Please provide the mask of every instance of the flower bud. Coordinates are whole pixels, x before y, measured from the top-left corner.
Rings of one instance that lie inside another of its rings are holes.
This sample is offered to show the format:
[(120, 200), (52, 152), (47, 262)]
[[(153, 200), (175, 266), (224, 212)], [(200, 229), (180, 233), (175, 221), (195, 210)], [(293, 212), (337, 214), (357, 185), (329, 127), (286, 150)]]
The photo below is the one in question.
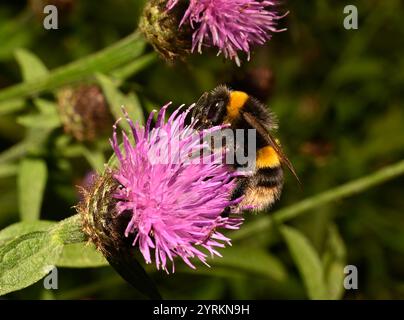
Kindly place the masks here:
[(115, 252), (115, 248), (125, 247), (125, 239), (122, 235), (125, 228), (125, 219), (121, 218), (116, 218), (116, 213), (115, 209), (116, 201), (113, 196), (120, 184), (113, 178), (111, 171), (107, 170), (103, 175), (95, 179), (92, 184), (87, 190), (83, 189), (83, 200), (78, 207), (78, 212), (82, 215), (83, 223), (83, 231), (87, 234), (89, 238), (102, 253), (106, 256), (110, 256), (112, 252)]
[(66, 133), (70, 134), (78, 140), (81, 141), (94, 141), (97, 137), (109, 132), (113, 122), (111, 113), (110, 113), (107, 102), (100, 88), (95, 85), (82, 85), (75, 88), (70, 87), (62, 89), (58, 94), (58, 101), (59, 113)]
[(176, 7), (171, 10), (167, 10), (167, 0), (149, 0), (146, 4), (141, 18), (139, 26), (142, 31), (149, 42), (162, 57), (169, 62), (172, 62), (178, 59), (183, 60), (187, 55), (191, 53), (192, 43), (192, 34), (193, 32), (188, 23), (180, 27), (181, 20), (186, 10), (187, 5), (187, 1), (180, 1)]
[(152, 299), (162, 299), (154, 283), (148, 276), (137, 260), (132, 245), (133, 240), (124, 236), (124, 231), (128, 223), (128, 219), (124, 216), (118, 216), (116, 209), (116, 200), (113, 196), (116, 191), (119, 187), (118, 181), (114, 178), (111, 170), (107, 169), (104, 174), (94, 179), (91, 186), (82, 189), (83, 199), (76, 208), (82, 219), (83, 231), (88, 237), (90, 242), (94, 243), (96, 247), (104, 256), (115, 270), (129, 283), (143, 294)]

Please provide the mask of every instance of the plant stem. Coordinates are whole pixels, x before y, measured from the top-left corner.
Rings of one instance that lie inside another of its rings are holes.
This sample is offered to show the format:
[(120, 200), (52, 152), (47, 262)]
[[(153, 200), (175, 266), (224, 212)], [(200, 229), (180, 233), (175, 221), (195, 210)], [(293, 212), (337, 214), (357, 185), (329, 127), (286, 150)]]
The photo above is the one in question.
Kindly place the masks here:
[(123, 66), (118, 68), (111, 73), (111, 76), (121, 81), (123, 81), (139, 72), (140, 71), (146, 68), (158, 60), (158, 56), (155, 52), (151, 52), (140, 57), (132, 62), (128, 63)]
[(271, 227), (272, 223), (282, 223), (292, 219), (302, 214), (303, 213), (331, 202), (345, 198), (359, 193), (378, 185), (397, 177), (404, 175), (404, 160), (403, 160), (395, 164), (385, 167), (374, 173), (359, 179), (347, 183), (309, 198), (280, 210), (272, 214), (272, 216), (266, 216), (258, 219), (241, 228), (233, 237), (234, 240), (239, 240), (246, 238)]
[(0, 91), (0, 102), (10, 99), (17, 98), (26, 97), (43, 91), (47, 91), (91, 77), (96, 72), (108, 72), (120, 66), (133, 60), (141, 55), (145, 46), (145, 41), (139, 32), (135, 32), (114, 44), (98, 52), (78, 60), (72, 62), (64, 66), (57, 68), (52, 71), (48, 75), (34, 81), (24, 82), (4, 89)]

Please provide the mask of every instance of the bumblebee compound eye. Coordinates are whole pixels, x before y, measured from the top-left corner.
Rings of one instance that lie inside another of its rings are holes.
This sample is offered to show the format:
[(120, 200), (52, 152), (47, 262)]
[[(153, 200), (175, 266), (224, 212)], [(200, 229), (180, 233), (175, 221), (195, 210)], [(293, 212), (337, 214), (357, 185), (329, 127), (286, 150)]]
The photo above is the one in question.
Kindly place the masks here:
[(226, 109), (227, 105), (226, 101), (222, 100), (218, 100), (214, 102), (214, 103), (210, 108), (207, 115), (207, 119), (214, 125), (218, 125), (222, 124), (226, 115)]

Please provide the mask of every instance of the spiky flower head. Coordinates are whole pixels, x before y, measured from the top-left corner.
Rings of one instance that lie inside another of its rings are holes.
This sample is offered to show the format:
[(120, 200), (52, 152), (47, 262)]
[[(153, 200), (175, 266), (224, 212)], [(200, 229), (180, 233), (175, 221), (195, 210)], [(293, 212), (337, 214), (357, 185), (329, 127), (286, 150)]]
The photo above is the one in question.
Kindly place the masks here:
[(240, 51), (246, 53), (249, 58), (253, 45), (262, 45), (271, 39), (273, 33), (283, 31), (277, 27), (278, 20), (285, 16), (277, 12), (278, 1), (252, 0), (150, 0), (146, 3), (140, 23), (140, 28), (149, 41), (160, 54), (170, 62), (179, 58), (183, 60), (191, 52), (202, 52), (203, 47), (216, 47), (219, 54), (223, 54), (227, 58), (233, 60), (240, 66), (241, 62), (239, 56)]
[[(245, 52), (249, 60), (252, 45), (262, 45), (271, 38), (272, 33), (282, 31), (277, 28), (278, 20), (284, 16), (278, 14), (275, 9), (278, 1), (240, 0), (190, 0), (189, 5), (180, 23), (180, 28), (190, 25), (194, 31), (192, 37), (192, 51), (197, 51), (201, 54), (203, 46), (215, 46), (227, 58), (233, 60), (240, 66), (240, 60), (238, 54), (239, 50)], [(180, 0), (168, 0), (167, 4), (167, 8), (171, 10), (184, 1)]]
[[(168, 271), (167, 267), (170, 260), (174, 272), (174, 258), (179, 257), (188, 265), (193, 268), (192, 257), (206, 263), (207, 254), (221, 256), (216, 249), (230, 244), (230, 239), (221, 234), (221, 229), (237, 229), (243, 221), (239, 216), (232, 214), (226, 217), (220, 216), (224, 210), (239, 203), (240, 199), (230, 200), (235, 184), (236, 173), (222, 161), (222, 155), (211, 154), (199, 157), (208, 146), (195, 129), (195, 121), (186, 126), (185, 121), (190, 108), (185, 112), (176, 111), (165, 121), (167, 105), (157, 115), (156, 125), (152, 127), (153, 112), (149, 117), (145, 127), (135, 124), (126, 116), (131, 129), (131, 136), (122, 131), (122, 145), (119, 144), (116, 125), (111, 143), (119, 163), (106, 179), (110, 196), (109, 204), (99, 201), (112, 218), (104, 219), (100, 226), (107, 226), (118, 221), (124, 221), (124, 226), (117, 232), (110, 233), (115, 238), (120, 236), (139, 248), (146, 262), (150, 264), (154, 260), (158, 269)], [(107, 241), (104, 233), (92, 239), (102, 250), (103, 242)], [(99, 191), (102, 182), (95, 186), (96, 191), (87, 198), (96, 198), (105, 193)], [(221, 130), (221, 125), (207, 130), (206, 135)], [(88, 232), (91, 238), (92, 231), (90, 226)], [(91, 199), (87, 206), (92, 207)]]

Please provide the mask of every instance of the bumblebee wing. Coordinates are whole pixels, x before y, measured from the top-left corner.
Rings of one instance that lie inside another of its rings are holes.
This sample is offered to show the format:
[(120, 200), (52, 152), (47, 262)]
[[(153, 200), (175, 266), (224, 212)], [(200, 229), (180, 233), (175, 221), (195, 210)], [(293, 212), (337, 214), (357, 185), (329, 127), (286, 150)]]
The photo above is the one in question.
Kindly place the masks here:
[(287, 157), (284, 153), (282, 149), (279, 145), (264, 126), (252, 115), (248, 112), (242, 111), (241, 113), (245, 121), (253, 128), (257, 131), (259, 135), (263, 137), (266, 141), (276, 152), (280, 158), (281, 160), (288, 168), (295, 177), (299, 183), (300, 184), (301, 184), (300, 180), (293, 166)]

